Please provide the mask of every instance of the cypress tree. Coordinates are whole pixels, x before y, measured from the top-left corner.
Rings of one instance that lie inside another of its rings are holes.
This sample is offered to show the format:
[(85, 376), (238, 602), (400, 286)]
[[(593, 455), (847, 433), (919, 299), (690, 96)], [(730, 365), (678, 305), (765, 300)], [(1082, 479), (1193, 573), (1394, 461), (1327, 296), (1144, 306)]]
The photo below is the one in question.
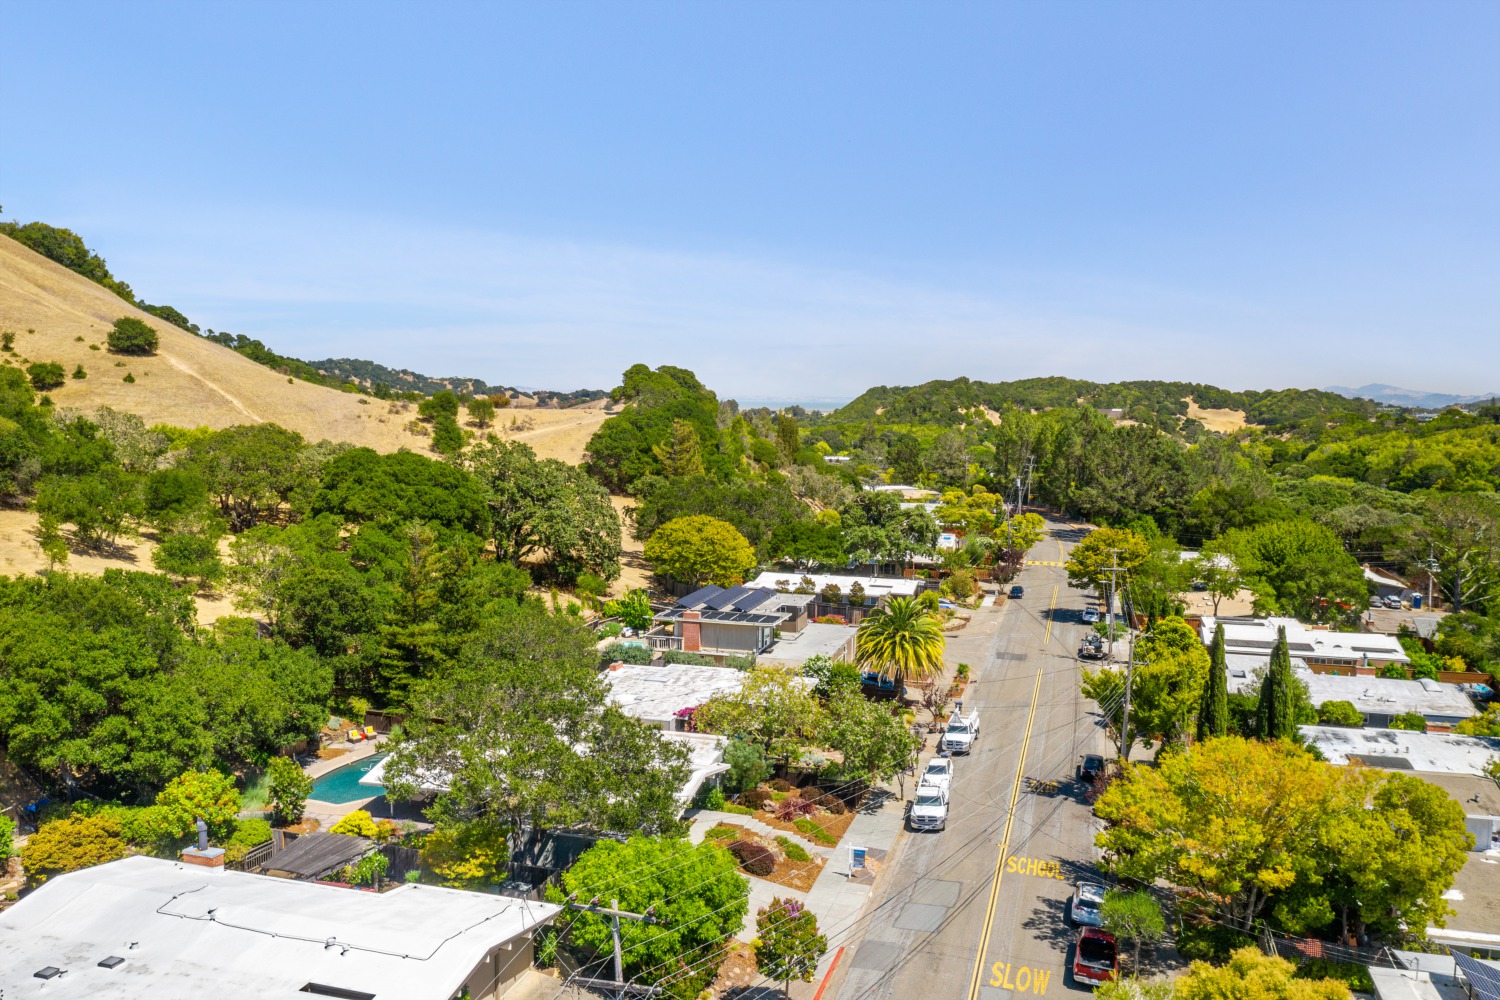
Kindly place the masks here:
[(1261, 685), (1257, 716), (1259, 736), (1264, 739), (1297, 739), (1297, 730), (1292, 690), (1293, 680), (1288, 647), (1284, 628), (1278, 628), (1278, 637), (1271, 656), (1268, 671)]
[(1210, 650), (1210, 669), (1205, 685), (1199, 713), (1196, 737), (1199, 742), (1212, 738), (1226, 736), (1228, 729), (1227, 677), (1224, 631), (1222, 624), (1217, 624)]

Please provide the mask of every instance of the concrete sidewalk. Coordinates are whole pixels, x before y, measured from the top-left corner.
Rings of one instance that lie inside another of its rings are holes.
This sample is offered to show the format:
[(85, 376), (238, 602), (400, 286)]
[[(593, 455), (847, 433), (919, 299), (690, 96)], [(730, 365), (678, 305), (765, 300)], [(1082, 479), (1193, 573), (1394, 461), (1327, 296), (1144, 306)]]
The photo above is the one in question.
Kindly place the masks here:
[[(875, 890), (878, 880), (888, 873), (895, 849), (904, 832), (907, 801), (889, 789), (877, 788), (872, 792), (847, 831), (835, 853), (807, 895), (806, 908), (816, 915), (821, 932), (828, 937), (829, 947), (810, 984), (793, 983), (793, 998), (812, 997), (841, 947), (855, 940), (861, 918)], [(852, 847), (865, 847), (871, 860), (871, 870), (863, 877), (852, 877), (850, 871)]]

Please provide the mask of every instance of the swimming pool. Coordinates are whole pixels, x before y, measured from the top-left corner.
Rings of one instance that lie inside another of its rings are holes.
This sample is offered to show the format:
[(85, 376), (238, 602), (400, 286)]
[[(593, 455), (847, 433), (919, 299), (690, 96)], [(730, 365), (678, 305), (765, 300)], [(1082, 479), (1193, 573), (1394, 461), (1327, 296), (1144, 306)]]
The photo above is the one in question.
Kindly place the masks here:
[(382, 790), (376, 787), (359, 784), (360, 779), (385, 758), (386, 754), (378, 753), (338, 768), (314, 780), (310, 798), (325, 802), (339, 804), (362, 800), (382, 794)]

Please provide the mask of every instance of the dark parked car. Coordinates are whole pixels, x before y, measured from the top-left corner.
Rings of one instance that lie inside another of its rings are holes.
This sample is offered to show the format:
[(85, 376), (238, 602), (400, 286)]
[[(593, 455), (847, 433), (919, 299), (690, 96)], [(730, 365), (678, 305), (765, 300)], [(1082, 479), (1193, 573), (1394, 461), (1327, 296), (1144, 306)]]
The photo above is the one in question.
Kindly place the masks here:
[(1093, 783), (1103, 774), (1105, 763), (1103, 756), (1095, 754), (1083, 755), (1082, 761), (1075, 770), (1078, 780)]
[(1010, 588), (1009, 595), (1009, 599), (1021, 599), (1024, 595), (1024, 588), (1020, 585), (1015, 585)]

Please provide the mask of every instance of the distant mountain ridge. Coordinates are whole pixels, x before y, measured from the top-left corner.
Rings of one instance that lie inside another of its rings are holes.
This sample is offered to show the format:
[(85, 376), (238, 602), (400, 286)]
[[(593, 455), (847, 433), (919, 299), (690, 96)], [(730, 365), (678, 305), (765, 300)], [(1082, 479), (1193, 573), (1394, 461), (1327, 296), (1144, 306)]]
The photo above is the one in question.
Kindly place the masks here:
[(433, 377), (406, 369), (396, 369), (363, 359), (339, 358), (307, 362), (310, 366), (323, 374), (371, 388), (382, 383), (397, 392), (417, 391), (427, 396), (446, 389), (464, 395), (493, 395), (503, 393), (514, 398), (522, 394), (534, 398), (539, 405), (551, 405), (564, 408), (608, 397), (608, 391), (600, 389), (581, 389), (568, 392), (486, 384), (485, 380), (461, 376)]
[(1001, 412), (1007, 406), (1036, 410), (1081, 404), (1101, 409), (1119, 410), (1123, 418), (1175, 432), (1197, 422), (1189, 413), (1189, 399), (1203, 409), (1230, 410), (1242, 413), (1247, 424), (1274, 428), (1313, 417), (1349, 412), (1371, 417), (1376, 411), (1376, 405), (1317, 389), (1295, 389), (1234, 391), (1203, 384), (1152, 380), (1103, 383), (1060, 377), (1043, 377), (1004, 382), (986, 382), (963, 378), (935, 381), (916, 386), (878, 386), (870, 389), (828, 417), (833, 422), (869, 421), (877, 418), (886, 423), (957, 425), (966, 421), (979, 407)]
[(1352, 399), (1361, 398), (1387, 404), (1407, 407), (1432, 409), (1483, 402), (1496, 398), (1500, 393), (1492, 392), (1468, 396), (1421, 391), (1385, 384), (1374, 383), (1355, 388), (1339, 386), (1327, 386), (1325, 391), (1338, 394)]

